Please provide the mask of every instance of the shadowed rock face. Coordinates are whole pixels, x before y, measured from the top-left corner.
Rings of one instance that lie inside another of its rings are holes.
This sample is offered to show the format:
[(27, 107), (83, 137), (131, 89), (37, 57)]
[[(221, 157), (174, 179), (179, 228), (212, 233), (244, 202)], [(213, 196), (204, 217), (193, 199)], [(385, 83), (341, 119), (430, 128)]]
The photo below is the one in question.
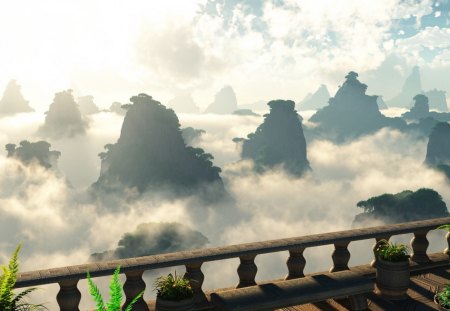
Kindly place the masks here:
[(72, 137), (78, 135), (84, 134), (87, 127), (87, 122), (83, 119), (80, 111), (73, 97), (71, 90), (66, 90), (55, 94), (53, 102), (50, 106), (46, 116), (44, 125), (40, 128), (38, 133), (43, 136), (57, 139), (64, 137)]
[(140, 193), (147, 190), (167, 190), (174, 193), (185, 194), (190, 194), (200, 186), (207, 185), (214, 185), (219, 191), (224, 191), (222, 181), (219, 175), (220, 168), (213, 166), (212, 161), (213, 157), (199, 148), (186, 147), (181, 134), (179, 121), (173, 110), (169, 109), (145, 94), (140, 94), (130, 99), (132, 103), (128, 108), (117, 143), (106, 145), (106, 151), (99, 154), (102, 160), (102, 166), (100, 176), (94, 187), (113, 192), (118, 187), (136, 188)]
[(256, 132), (248, 135), (246, 139), (234, 141), (243, 141), (241, 157), (244, 159), (252, 159), (258, 172), (275, 166), (282, 165), (287, 172), (298, 176), (310, 169), (306, 151), (306, 143), (302, 127), (301, 118), (294, 109), (295, 103), (290, 100), (276, 100), (268, 102), (270, 113), (265, 115), (264, 122), (257, 128)]
[(314, 94), (308, 94), (303, 100), (298, 103), (297, 108), (299, 110), (314, 110), (322, 108), (326, 106), (330, 98), (330, 95), (328, 90), (326, 86), (325, 85), (321, 85)]
[(312, 131), (314, 136), (329, 139), (338, 143), (359, 137), (359, 136), (372, 133), (386, 126), (401, 129), (406, 128), (406, 124), (401, 118), (388, 118), (380, 113), (377, 102), (377, 96), (369, 96), (365, 94), (367, 87), (368, 86), (357, 80), (358, 74), (354, 72), (349, 72), (344, 83), (338, 90), (335, 96), (329, 100), (329, 105), (317, 111), (309, 120), (319, 125)]
[(391, 99), (388, 103), (390, 107), (399, 107), (408, 108), (412, 106), (412, 102), (411, 99), (417, 94), (422, 93), (422, 88), (420, 74), (419, 67), (415, 66), (405, 82), (400, 93), (395, 97)]
[(7, 151), (7, 157), (15, 158), (26, 164), (36, 163), (48, 169), (52, 168), (56, 170), (57, 164), (57, 160), (61, 153), (58, 151), (50, 151), (51, 145), (45, 141), (31, 142), (24, 140), (20, 142), (20, 146), (17, 148), (15, 144), (7, 144), (5, 147)]
[(443, 217), (448, 217), (449, 215), (446, 205), (439, 193), (431, 189), (422, 188), (414, 192), (409, 190), (404, 191), (396, 194), (385, 194), (371, 198), (365, 201), (358, 202), (357, 206), (364, 209), (364, 212), (356, 215), (353, 224), (355, 226), (365, 226), (373, 224), (374, 221), (380, 221), (387, 224), (421, 220)]
[(226, 86), (219, 91), (215, 96), (214, 102), (208, 106), (205, 112), (207, 113), (226, 114), (230, 114), (237, 109), (237, 100), (234, 91), (230, 86)]
[(443, 122), (437, 124), (433, 129), (429, 137), (427, 148), (427, 152), (425, 161), (428, 165), (432, 166), (445, 165), (450, 165), (450, 124)]
[(12, 114), (24, 112), (28, 112), (35, 111), (28, 105), (28, 101), (25, 100), (21, 92), (21, 88), (20, 87), (15, 80), (11, 80), (6, 87), (1, 100), (0, 101), (0, 114)]
[(144, 223), (137, 226), (135, 231), (124, 234), (118, 243), (118, 247), (114, 250), (106, 251), (105, 252), (92, 254), (89, 260), (92, 262), (137, 257), (189, 250), (202, 248), (210, 241), (201, 233), (179, 223)]

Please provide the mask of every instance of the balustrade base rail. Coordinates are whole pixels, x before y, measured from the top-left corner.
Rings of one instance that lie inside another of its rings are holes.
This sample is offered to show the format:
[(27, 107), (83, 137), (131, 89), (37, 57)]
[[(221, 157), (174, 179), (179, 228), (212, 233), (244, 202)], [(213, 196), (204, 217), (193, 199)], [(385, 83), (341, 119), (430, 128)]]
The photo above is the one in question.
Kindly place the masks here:
[[(428, 254), (430, 261), (426, 263), (418, 263), (411, 261), (410, 266), (411, 276), (413, 276), (424, 273), (432, 269), (439, 268), (450, 268), (450, 264), (449, 255), (442, 253), (435, 253), (431, 254)], [(201, 305), (196, 306), (196, 311), (205, 311), (209, 310), (214, 311), (214, 306), (210, 302), (210, 295), (213, 293), (235, 289), (237, 287), (226, 287), (228, 288), (213, 289), (215, 290), (205, 291), (207, 301)], [(350, 267), (350, 270), (358, 273), (374, 280), (376, 276), (376, 269), (370, 264), (364, 264), (366, 265), (361, 265)], [(280, 282), (285, 279), (272, 279), (274, 280), (269, 280), (258, 283), (259, 284), (263, 284)], [(149, 307), (149, 311), (155, 311), (155, 300), (150, 300), (148, 303)], [(307, 274), (310, 276), (322, 274), (325, 272), (314, 272), (316, 273)], [(450, 285), (450, 279), (449, 282)]]

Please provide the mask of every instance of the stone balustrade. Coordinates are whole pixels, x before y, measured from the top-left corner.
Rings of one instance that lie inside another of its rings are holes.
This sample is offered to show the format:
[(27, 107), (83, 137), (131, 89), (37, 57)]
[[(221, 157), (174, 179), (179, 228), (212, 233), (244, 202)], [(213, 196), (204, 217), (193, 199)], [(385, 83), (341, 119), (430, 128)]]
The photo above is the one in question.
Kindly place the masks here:
[[(405, 223), (333, 232), (281, 239), (180, 252), (94, 263), (19, 273), (15, 288), (59, 283), (60, 290), (56, 298), (61, 310), (74, 311), (79, 309), (81, 294), (77, 287), (78, 280), (85, 279), (87, 270), (94, 277), (112, 275), (117, 266), (121, 265), (121, 272), (126, 275), (124, 290), (127, 304), (138, 293), (145, 289), (146, 285), (142, 277), (144, 271), (154, 269), (184, 265), (186, 269), (186, 276), (193, 281), (192, 285), (195, 295), (196, 306), (204, 306), (207, 301), (202, 285), (205, 277), (201, 269), (202, 264), (206, 262), (223, 260), (233, 258), (240, 258), (240, 263), (236, 270), (240, 280), (236, 287), (244, 287), (256, 284), (255, 279), (258, 269), (255, 263), (255, 257), (261, 254), (288, 251), (289, 255), (286, 263), (288, 270), (287, 279), (303, 277), (306, 261), (302, 253), (307, 248), (329, 245), (334, 245), (332, 256), (333, 265), (329, 271), (333, 272), (349, 269), (348, 265), (350, 257), (349, 244), (354, 241), (373, 239), (377, 241), (401, 234), (413, 233), (414, 237), (411, 241), (412, 252), (411, 261), (418, 264), (423, 264), (430, 261), (427, 251), (428, 246), (427, 233), (440, 225), (450, 223), (450, 217)], [(132, 310), (149, 310), (142, 297)], [(446, 239), (448, 246), (446, 250), (450, 248), (450, 234), (446, 234)], [(377, 264), (373, 261), (372, 266)]]

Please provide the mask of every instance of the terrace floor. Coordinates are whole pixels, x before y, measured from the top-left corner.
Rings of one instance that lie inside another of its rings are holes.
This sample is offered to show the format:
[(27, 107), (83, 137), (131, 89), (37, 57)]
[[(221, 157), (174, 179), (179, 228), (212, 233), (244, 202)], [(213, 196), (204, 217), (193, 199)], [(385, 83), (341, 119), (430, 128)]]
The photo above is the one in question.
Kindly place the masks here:
[[(383, 298), (377, 294), (377, 290), (368, 295), (369, 310), (380, 311), (380, 310), (397, 311), (416, 310), (414, 311), (439, 310), (438, 306), (434, 303), (433, 298), (436, 292), (440, 291), (445, 285), (450, 284), (450, 262), (447, 256), (443, 254), (433, 254), (430, 256), (431, 264), (418, 264), (412, 263), (411, 268), (411, 279), (410, 286), (407, 293), (408, 297), (405, 301), (392, 302)], [(336, 300), (332, 299), (321, 302), (312, 304), (307, 304), (280, 309), (276, 311), (335, 311), (348, 310), (346, 300)], [(375, 278), (375, 269), (369, 265), (361, 265), (363, 266), (352, 267), (351, 270), (361, 273), (371, 278)], [(205, 305), (201, 310), (215, 310), (209, 305)], [(150, 311), (154, 311), (154, 301), (149, 302)], [(209, 300), (208, 291), (206, 295)]]

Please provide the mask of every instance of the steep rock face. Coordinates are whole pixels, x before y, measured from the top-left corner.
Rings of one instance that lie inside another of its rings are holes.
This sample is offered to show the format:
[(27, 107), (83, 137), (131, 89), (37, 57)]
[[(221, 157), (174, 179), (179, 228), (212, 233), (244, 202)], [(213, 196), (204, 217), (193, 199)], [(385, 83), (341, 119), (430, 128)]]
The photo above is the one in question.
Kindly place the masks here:
[(301, 111), (304, 110), (316, 110), (322, 108), (326, 106), (330, 98), (330, 95), (328, 90), (326, 86), (322, 84), (316, 91), (314, 94), (309, 94), (301, 101), (297, 104), (297, 109)]
[(24, 140), (20, 142), (20, 146), (18, 147), (14, 144), (8, 144), (4, 147), (7, 151), (7, 157), (15, 158), (26, 164), (36, 163), (48, 169), (52, 168), (53, 169), (57, 169), (57, 160), (61, 153), (58, 151), (50, 151), (51, 145), (45, 141), (31, 142)]
[(209, 241), (201, 232), (194, 230), (180, 223), (143, 223), (138, 225), (135, 231), (124, 234), (118, 243), (118, 247), (114, 250), (104, 251), (106, 252), (92, 254), (89, 261), (101, 261), (128, 258), (145, 256), (196, 249), (204, 247)]
[(214, 102), (208, 106), (205, 112), (207, 113), (226, 114), (230, 114), (237, 109), (237, 101), (235, 93), (231, 86), (226, 86), (220, 90), (215, 96)]
[(412, 70), (411, 74), (407, 77), (400, 93), (389, 101), (388, 102), (389, 106), (394, 107), (399, 107), (408, 108), (412, 106), (412, 102), (411, 99), (417, 94), (422, 93), (422, 87), (420, 75), (419, 67), (415, 66)]
[(443, 122), (439, 122), (433, 129), (429, 137), (427, 148), (427, 152), (425, 161), (428, 165), (432, 166), (445, 165), (450, 165), (450, 124)]
[(248, 135), (246, 139), (234, 141), (243, 141), (241, 157), (244, 159), (253, 159), (256, 169), (260, 171), (279, 165), (283, 165), (285, 170), (290, 173), (298, 176), (310, 169), (308, 159), (307, 161), (306, 143), (302, 127), (301, 118), (294, 109), (295, 103), (290, 100), (276, 100), (268, 102), (270, 113), (265, 115), (265, 121), (257, 128), (256, 132)]
[(71, 90), (66, 90), (55, 94), (53, 102), (50, 106), (46, 116), (44, 125), (39, 130), (39, 134), (52, 138), (72, 137), (76, 135), (84, 134), (88, 123), (83, 119), (80, 111), (73, 97)]
[(100, 176), (94, 187), (99, 187), (107, 191), (124, 187), (136, 188), (139, 192), (162, 189), (181, 194), (190, 194), (202, 185), (214, 185), (219, 192), (223, 190), (223, 185), (219, 174), (220, 168), (213, 166), (212, 161), (213, 157), (199, 148), (186, 147), (181, 134), (179, 120), (172, 109), (168, 109), (148, 95), (140, 94), (130, 99), (132, 103), (128, 108), (117, 143), (106, 145), (107, 151), (99, 154), (102, 160), (102, 166)]
[(413, 101), (414, 99), (414, 106), (411, 108), (409, 112), (405, 112), (402, 116), (403, 118), (413, 120), (419, 120), (423, 118), (425, 118), (429, 116), (429, 108), (428, 99), (425, 95), (419, 94), (415, 96), (414, 95)]
[(28, 112), (35, 111), (28, 105), (28, 101), (25, 100), (21, 92), (21, 87), (17, 84), (16, 80), (11, 80), (7, 85), (4, 92), (1, 100), (0, 101), (0, 114), (12, 114), (24, 112)]
[(93, 97), (94, 96), (88, 95), (87, 96), (83, 96), (78, 98), (78, 103), (80, 111), (82, 115), (87, 115), (94, 114), (100, 112), (99, 108), (98, 108), (94, 102)]
[(434, 109), (443, 112), (448, 112), (448, 108), (446, 98), (446, 92), (441, 90), (434, 89), (423, 93), (429, 100), (429, 105), (430, 109)]
[(387, 224), (421, 220), (443, 217), (448, 217), (449, 215), (446, 205), (439, 193), (431, 189), (422, 188), (414, 192), (409, 190), (404, 191), (396, 194), (385, 194), (371, 198), (365, 201), (358, 202), (357, 206), (364, 209), (364, 212), (356, 215), (353, 224), (355, 226), (365, 226), (369, 225), (375, 221), (380, 221)]
[(168, 102), (168, 106), (174, 110), (178, 113), (198, 113), (200, 109), (198, 107), (195, 103), (190, 92), (186, 91), (180, 91), (174, 98)]
[(319, 124), (313, 131), (314, 136), (329, 139), (338, 143), (364, 135), (372, 133), (386, 126), (401, 129), (406, 128), (406, 123), (399, 118), (388, 118), (380, 113), (377, 103), (377, 96), (369, 96), (365, 94), (367, 87), (368, 86), (357, 80), (358, 74), (354, 72), (349, 72), (344, 83), (338, 90), (334, 97), (329, 99), (329, 105), (317, 111), (309, 120)]

